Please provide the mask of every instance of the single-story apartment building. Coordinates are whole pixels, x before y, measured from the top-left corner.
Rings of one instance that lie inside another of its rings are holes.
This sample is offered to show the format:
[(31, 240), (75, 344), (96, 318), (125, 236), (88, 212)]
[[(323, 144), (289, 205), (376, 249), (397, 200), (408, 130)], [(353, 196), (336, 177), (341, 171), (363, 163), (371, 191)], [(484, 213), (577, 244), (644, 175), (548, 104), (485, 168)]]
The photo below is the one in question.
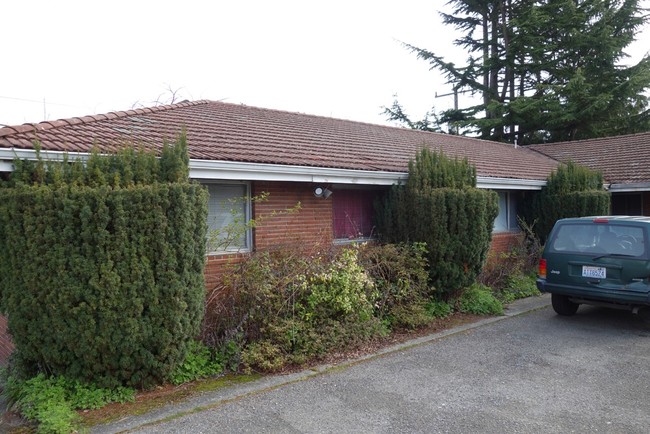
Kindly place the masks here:
[[(436, 133), (211, 101), (197, 101), (97, 115), (0, 128), (0, 177), (12, 171), (14, 157), (36, 159), (35, 142), (40, 144), (42, 158), (59, 160), (67, 153), (70, 158), (85, 158), (93, 149), (109, 152), (128, 145), (159, 151), (165, 141), (172, 143), (182, 131), (186, 131), (190, 162), (190, 177), (206, 185), (210, 193), (208, 223), (211, 231), (219, 231), (233, 222), (232, 208), (244, 220), (255, 219), (258, 223), (225, 247), (207, 252), (206, 283), (208, 287), (215, 285), (224, 263), (245, 253), (290, 243), (308, 246), (339, 244), (371, 239), (373, 235), (374, 199), (407, 177), (408, 163), (422, 147), (440, 150), (450, 157), (466, 158), (476, 167), (478, 187), (498, 191), (500, 209), (494, 228), (492, 249), (505, 250), (517, 231), (516, 210), (518, 201), (528, 192), (541, 189), (547, 177), (558, 165), (557, 161), (534, 150), (472, 138)], [(0, 318), (0, 358), (12, 349), (10, 341), (4, 334), (4, 318)], [(285, 213), (279, 212), (293, 208), (299, 202), (301, 206), (298, 212)], [(266, 200), (258, 201), (251, 198), (268, 193)]]
[(650, 132), (568, 142), (533, 145), (527, 147), (561, 162), (571, 161), (598, 171), (602, 173), (605, 183), (605, 187), (611, 192), (611, 212), (615, 215), (641, 215), (650, 216)]
[[(206, 185), (210, 193), (208, 225), (215, 231), (232, 222), (232, 205), (246, 219), (256, 219), (301, 204), (300, 212), (281, 214), (265, 219), (225, 249), (210, 252), (206, 273), (207, 285), (218, 275), (219, 264), (233, 255), (271, 247), (289, 242), (305, 245), (317, 243), (342, 243), (373, 238), (374, 200), (391, 186), (407, 178), (408, 163), (422, 147), (441, 150), (448, 156), (468, 159), (477, 168), (477, 187), (497, 190), (500, 198), (500, 212), (494, 227), (494, 249), (502, 248), (517, 230), (516, 212), (517, 202), (526, 191), (539, 190), (545, 183), (546, 176), (558, 166), (558, 162), (533, 150), (478, 139), (287, 112), (213, 101), (197, 101), (90, 116), (0, 128), (0, 173), (12, 171), (12, 158), (35, 158), (34, 142), (39, 141), (45, 159), (61, 158), (65, 152), (72, 158), (87, 156), (93, 148), (103, 151), (113, 151), (128, 144), (159, 151), (164, 142), (173, 142), (182, 130), (186, 130), (190, 161), (190, 176)], [(264, 202), (250, 199), (263, 193), (269, 194)]]

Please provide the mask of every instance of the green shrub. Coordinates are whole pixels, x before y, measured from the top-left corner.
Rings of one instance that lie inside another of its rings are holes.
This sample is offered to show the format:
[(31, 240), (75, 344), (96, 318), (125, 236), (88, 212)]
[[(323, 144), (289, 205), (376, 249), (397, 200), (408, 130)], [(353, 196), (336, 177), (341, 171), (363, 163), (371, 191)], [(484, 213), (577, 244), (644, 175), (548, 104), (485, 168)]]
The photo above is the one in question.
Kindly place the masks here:
[(108, 157), (93, 155), (85, 166), (79, 162), (60, 164), (37, 162), (16, 162), (17, 168), (10, 187), (0, 189), (0, 288), (2, 310), (8, 317), (8, 327), (24, 365), (34, 373), (41, 371), (111, 387), (123, 384), (145, 386), (160, 382), (184, 359), (189, 341), (198, 334), (204, 307), (203, 271), (206, 236), (207, 194), (204, 188), (187, 180), (186, 148), (180, 139), (176, 147), (165, 147), (162, 159), (131, 151)]
[(408, 242), (424, 242), (428, 247), (428, 257), (430, 272), (430, 283), (439, 290), (439, 295), (446, 296), (474, 282), (483, 265), (490, 245), (493, 221), (498, 212), (498, 196), (494, 191), (475, 189), (476, 180), (475, 169), (465, 160), (450, 160), (441, 153), (432, 152), (424, 148), (409, 165), (409, 177), (405, 186), (393, 186), (383, 204), (378, 205), (378, 227), (382, 240), (393, 243)]
[(503, 315), (503, 306), (499, 300), (493, 295), (490, 288), (478, 284), (474, 284), (463, 291), (458, 301), (458, 308), (460, 312), (482, 315)]
[(277, 371), (283, 368), (286, 364), (290, 363), (290, 357), (275, 343), (268, 340), (261, 340), (263, 341), (253, 342), (248, 345), (242, 353), (242, 362), (245, 370), (249, 371), (254, 368), (260, 371), (267, 372)]
[(173, 370), (168, 379), (174, 384), (181, 384), (203, 378), (211, 377), (223, 373), (226, 362), (225, 357), (218, 353), (212, 350), (200, 341), (191, 341), (184, 361)]
[(476, 185), (476, 169), (465, 159), (451, 159), (445, 156), (442, 151), (436, 152), (426, 148), (422, 148), (415, 156), (415, 160), (409, 161), (409, 176), (407, 182), (408, 190), (425, 192), (432, 189), (443, 188), (463, 189), (468, 188), (474, 188)]
[(303, 283), (308, 274), (320, 272), (323, 268), (324, 257), (320, 256), (312, 258), (307, 257), (297, 250), (280, 249), (272, 251), (258, 251), (239, 263), (233, 264), (224, 271), (223, 283), (210, 293), (202, 339), (212, 347), (219, 347), (230, 341), (237, 341), (242, 348), (249, 343), (263, 340), (269, 331), (287, 327), (286, 335), (290, 340), (294, 334), (292, 330), (297, 326), (288, 321), (299, 317), (297, 310), (305, 295)]
[(430, 324), (435, 317), (431, 313), (427, 308), (427, 303), (421, 303), (419, 304), (402, 304), (394, 306), (390, 314), (387, 318), (391, 329), (396, 330), (415, 330)]
[(43, 404), (39, 409), (34, 421), (38, 423), (37, 429), (37, 433), (58, 434), (66, 434), (77, 431), (76, 426), (78, 419), (78, 415), (66, 403), (50, 401)]
[(428, 285), (428, 275), (427, 251), (425, 243), (415, 243), (411, 244), (364, 244), (359, 251), (359, 261), (374, 283), (374, 294), (377, 317), (383, 318), (389, 313), (393, 306), (426, 300), (434, 295), (435, 289)]
[(304, 287), (306, 296), (305, 303), (301, 308), (301, 314), (306, 321), (317, 322), (323, 319), (329, 319), (341, 321), (348, 321), (352, 316), (363, 322), (369, 320), (372, 316), (372, 305), (367, 296), (368, 289), (373, 287), (373, 283), (365, 271), (358, 262), (358, 255), (356, 249), (350, 248), (341, 251), (327, 267), (324, 271), (307, 277), (302, 283)]
[(135, 391), (129, 388), (119, 387), (111, 389), (100, 388), (93, 384), (83, 383), (60, 376), (56, 377), (47, 377), (42, 373), (26, 380), (10, 374), (5, 381), (3, 393), (11, 407), (19, 412), (28, 420), (38, 424), (38, 432), (49, 433), (69, 433), (75, 431), (78, 420), (78, 416), (75, 410), (100, 408), (111, 402), (126, 402), (135, 400)]
[(415, 243), (411, 244), (366, 244), (360, 248), (360, 262), (374, 283), (370, 298), (374, 300), (374, 315), (392, 329), (399, 328), (414, 329), (427, 324), (433, 319), (426, 307), (435, 293), (435, 289), (428, 284), (428, 265), (426, 257), (427, 252), (425, 243)]
[(530, 274), (526, 275), (522, 274), (509, 276), (507, 283), (507, 285), (497, 296), (502, 302), (509, 303), (515, 300), (528, 297), (541, 295), (541, 294), (536, 285), (536, 274)]
[(557, 219), (573, 217), (605, 215), (609, 213), (610, 199), (610, 194), (603, 190), (603, 179), (600, 173), (569, 161), (566, 165), (562, 165), (547, 178), (547, 185), (542, 188), (541, 192), (533, 196), (522, 208), (522, 213), (529, 224), (534, 224), (535, 233), (543, 244)]
[(288, 364), (301, 364), (333, 351), (354, 347), (385, 332), (380, 321), (373, 316), (372, 281), (359, 264), (356, 248), (346, 248), (334, 253), (305, 256), (297, 250), (283, 249), (256, 253), (230, 270), (224, 277), (224, 285), (210, 303), (204, 333), (206, 340), (216, 345), (237, 335), (242, 349), (241, 361), (244, 368), (265, 371), (279, 370)]
[(433, 300), (426, 304), (426, 309), (429, 315), (433, 318), (445, 318), (453, 313), (453, 307), (449, 303), (437, 300)]

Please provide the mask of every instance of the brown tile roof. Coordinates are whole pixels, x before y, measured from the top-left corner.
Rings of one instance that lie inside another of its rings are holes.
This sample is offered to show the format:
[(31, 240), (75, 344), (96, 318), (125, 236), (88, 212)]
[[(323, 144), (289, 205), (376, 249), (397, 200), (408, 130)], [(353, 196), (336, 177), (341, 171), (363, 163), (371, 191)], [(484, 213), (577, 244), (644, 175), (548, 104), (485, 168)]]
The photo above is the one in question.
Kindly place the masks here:
[(152, 149), (160, 149), (164, 140), (173, 141), (184, 126), (187, 131), (190, 158), (197, 159), (381, 171), (406, 172), (408, 162), (422, 146), (441, 149), (449, 156), (465, 157), (476, 166), (478, 176), (542, 180), (558, 165), (555, 161), (536, 152), (499, 143), (458, 136), (356, 122), (345, 120), (210, 101), (196, 101), (163, 106), (9, 127), (0, 128), (0, 148), (33, 148), (33, 140), (37, 138), (44, 150), (89, 152), (95, 145), (101, 150), (113, 150), (129, 142)]
[(608, 183), (619, 184), (650, 183), (650, 132), (636, 134), (568, 142), (555, 143), (527, 146), (530, 148), (564, 163), (570, 160), (601, 172)]

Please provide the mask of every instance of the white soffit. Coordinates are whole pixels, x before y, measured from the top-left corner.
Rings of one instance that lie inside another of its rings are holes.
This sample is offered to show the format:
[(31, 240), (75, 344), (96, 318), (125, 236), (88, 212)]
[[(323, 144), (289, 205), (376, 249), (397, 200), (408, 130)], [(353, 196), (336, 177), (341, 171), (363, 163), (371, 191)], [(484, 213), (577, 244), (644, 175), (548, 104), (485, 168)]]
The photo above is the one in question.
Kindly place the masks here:
[(513, 178), (501, 178), (477, 176), (477, 187), (479, 188), (499, 190), (541, 190), (542, 187), (546, 185), (546, 180), (517, 179)]
[(650, 183), (639, 183), (621, 184), (617, 184), (613, 183), (609, 185), (607, 189), (612, 193), (623, 192), (635, 192), (650, 191)]
[[(343, 169), (254, 163), (223, 161), (190, 159), (190, 177), (194, 179), (206, 179), (260, 181), (276, 181), (372, 185), (392, 185), (404, 180), (408, 177), (408, 172), (397, 172)], [(486, 189), (507, 190), (539, 190), (547, 181), (520, 179), (485, 177), (477, 176), (477, 187)], [(36, 160), (35, 150), (9, 149), (0, 149), (0, 171), (13, 171), (12, 159), (16, 158)], [(66, 153), (70, 161), (78, 159), (87, 160), (89, 153), (67, 153), (56, 151), (41, 151), (41, 157), (47, 160), (63, 160)]]
[(371, 171), (315, 167), (236, 162), (204, 160), (194, 160), (190, 159), (190, 177), (198, 179), (246, 180), (253, 181), (281, 181), (370, 185), (391, 185), (406, 179), (408, 174), (404, 172)]

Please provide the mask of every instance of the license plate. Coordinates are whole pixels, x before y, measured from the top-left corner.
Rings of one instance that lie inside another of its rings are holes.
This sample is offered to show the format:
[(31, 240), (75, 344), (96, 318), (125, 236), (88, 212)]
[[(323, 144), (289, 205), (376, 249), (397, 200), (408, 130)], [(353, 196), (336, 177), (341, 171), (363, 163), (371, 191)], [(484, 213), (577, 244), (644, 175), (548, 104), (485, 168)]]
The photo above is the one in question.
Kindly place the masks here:
[(605, 267), (583, 266), (582, 269), (582, 276), (585, 277), (604, 279), (606, 278), (606, 269)]

